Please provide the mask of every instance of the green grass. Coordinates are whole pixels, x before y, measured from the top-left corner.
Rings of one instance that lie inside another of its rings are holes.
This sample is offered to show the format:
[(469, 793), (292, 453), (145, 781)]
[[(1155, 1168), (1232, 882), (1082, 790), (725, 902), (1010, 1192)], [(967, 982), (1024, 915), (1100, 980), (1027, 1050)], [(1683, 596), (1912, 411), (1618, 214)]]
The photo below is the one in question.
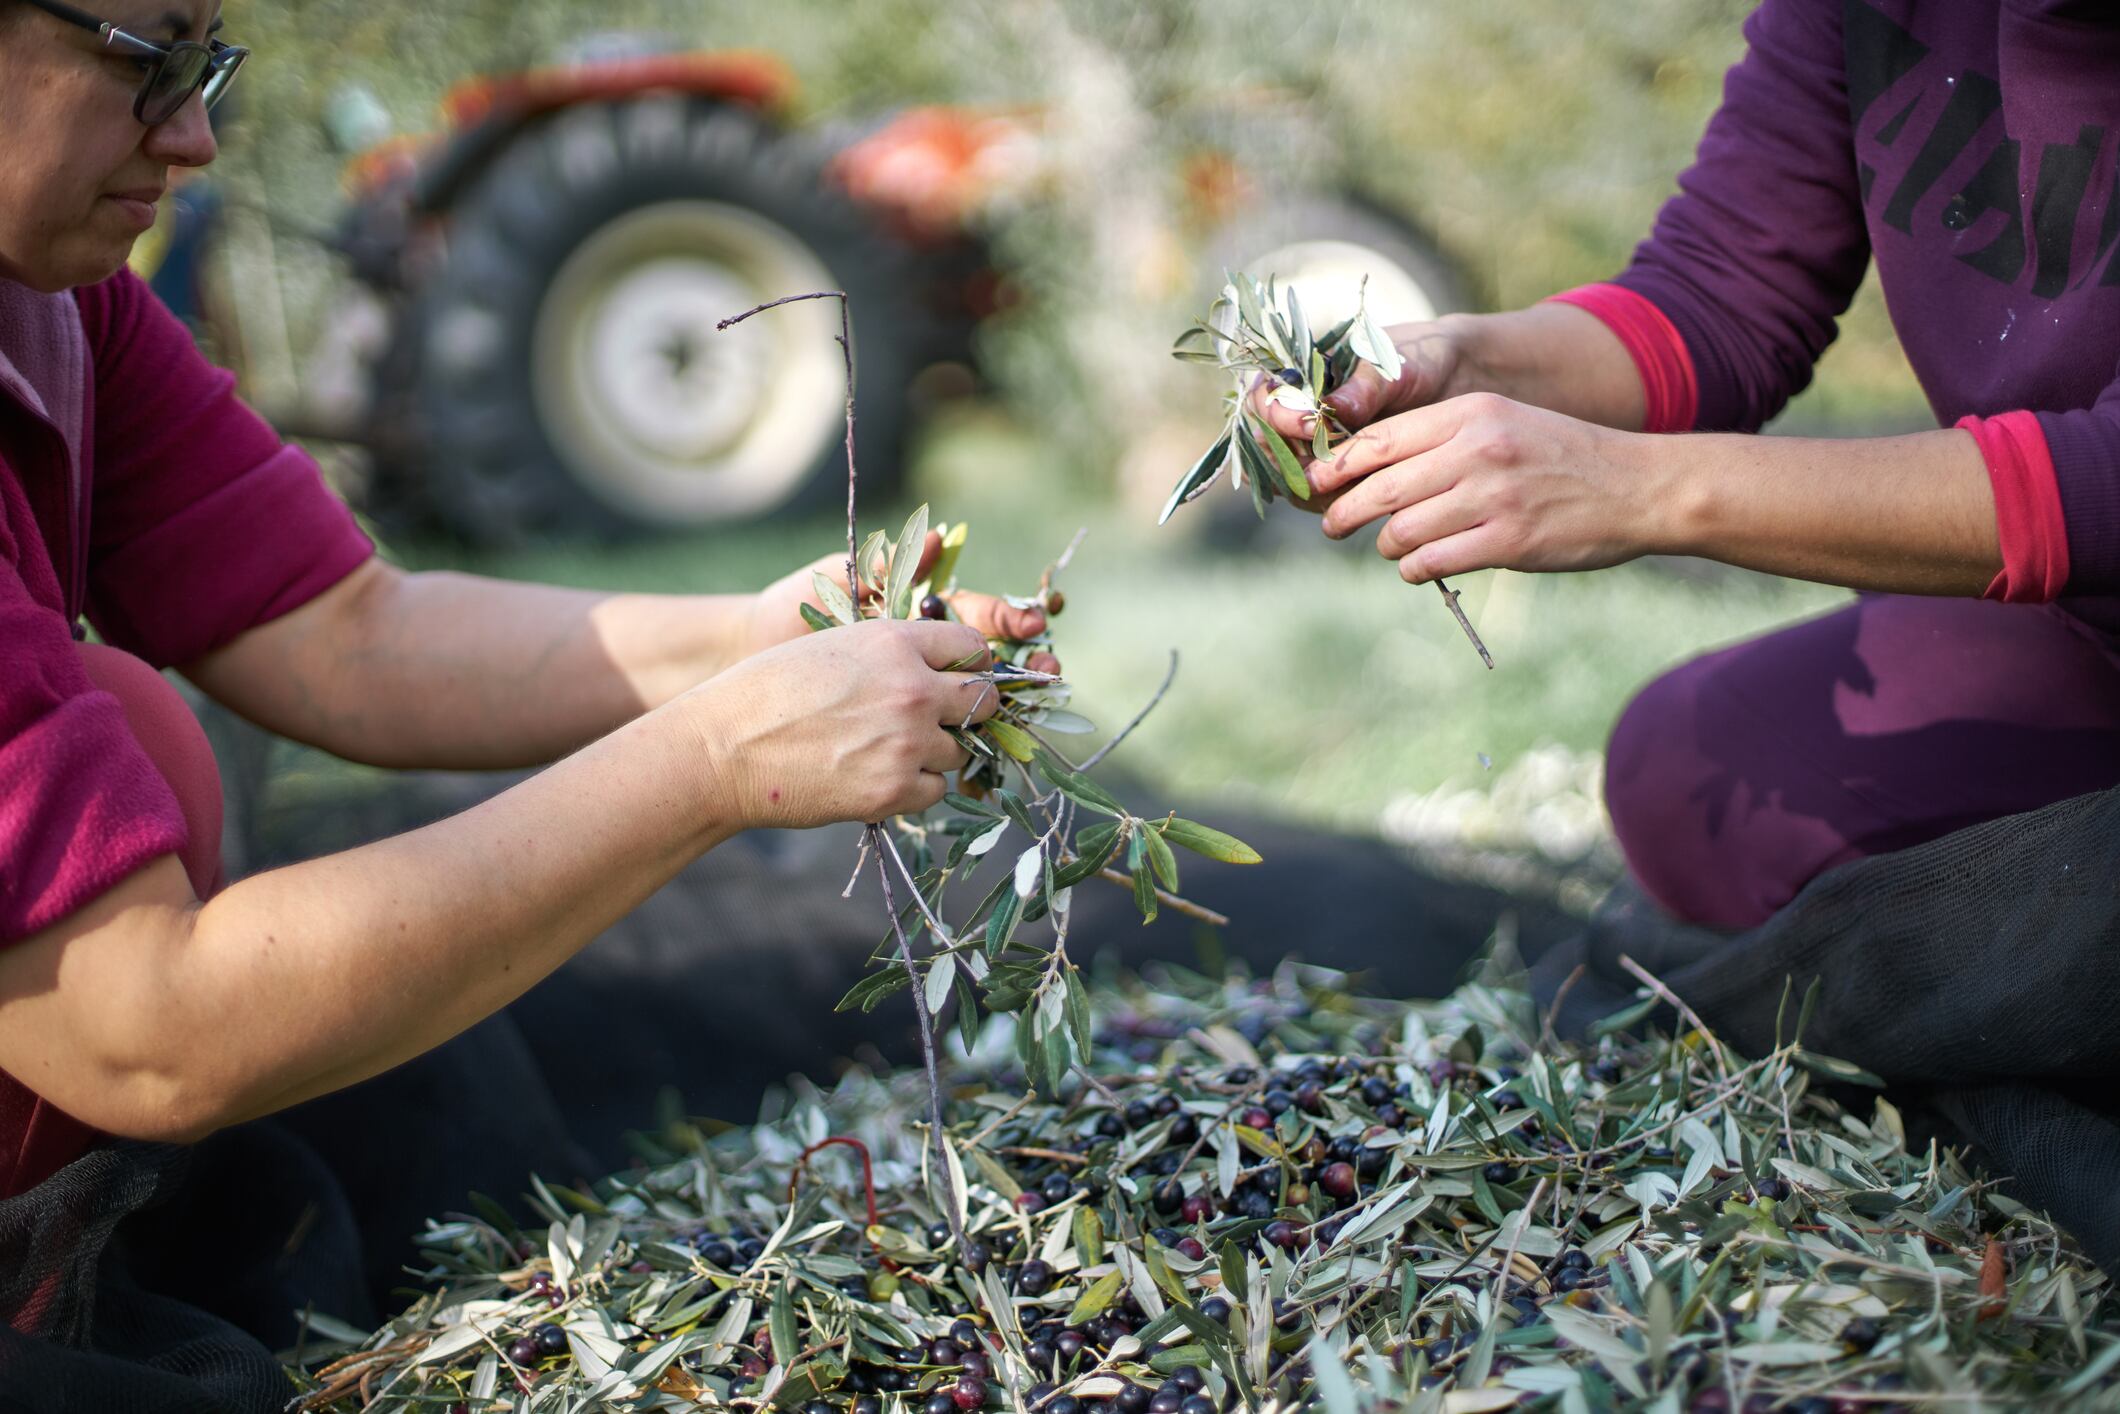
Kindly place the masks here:
[[(959, 578), (975, 587), (1024, 593), (1081, 524), (1090, 533), (1060, 583), (1069, 602), (1054, 631), (1081, 709), (1109, 730), (1123, 724), (1155, 690), (1173, 648), (1183, 656), (1177, 685), (1115, 761), (1160, 785), (1173, 801), (1217, 800), (1266, 808), (1287, 817), (1367, 831), (1387, 801), (1406, 793), (1482, 782), (1482, 752), (1499, 772), (1541, 742), (1597, 752), (1627, 697), (1656, 672), (1700, 651), (1825, 609), (1845, 599), (1842, 591), (1731, 572), (1693, 578), (1654, 564), (1573, 576), (1472, 575), (1457, 586), (1500, 666), (1486, 672), (1432, 588), (1403, 586), (1365, 538), (1334, 546), (1280, 505), (1253, 549), (1212, 549), (1210, 521), (1232, 525), (1203, 500), (1159, 530), (1151, 515), (1065, 497), (1040, 445), (1000, 417), (974, 413), (935, 433), (915, 461), (911, 484), (940, 517), (973, 526)], [(417, 549), (406, 558), (512, 577), (615, 589), (690, 592), (746, 589), (843, 543), (842, 522), (804, 522), (654, 541), (615, 549), (568, 547), (449, 557)], [(863, 528), (897, 528), (908, 501), (865, 513)]]

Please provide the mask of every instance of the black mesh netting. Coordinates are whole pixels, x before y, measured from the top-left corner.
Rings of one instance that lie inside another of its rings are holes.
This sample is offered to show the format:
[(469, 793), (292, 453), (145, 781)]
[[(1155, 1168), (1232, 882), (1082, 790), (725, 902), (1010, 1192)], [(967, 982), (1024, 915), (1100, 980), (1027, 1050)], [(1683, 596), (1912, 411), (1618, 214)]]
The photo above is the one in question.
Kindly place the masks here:
[(1799, 999), (1815, 980), (1821, 989), (1803, 1044), (1874, 1072), (1947, 1139), (1967, 1142), (2019, 1200), (2048, 1211), (2107, 1272), (2120, 1273), (2120, 864), (2120, 789), (1972, 827), (1910, 850), (1850, 863), (1819, 878), (1764, 926), (1735, 936), (1673, 926), (1631, 890), (1617, 891), (1581, 937), (1538, 960), (1535, 988), (1549, 998), (1578, 963), (1585, 973), (1562, 999), (1561, 1029), (1573, 1032), (1633, 1001), (1637, 983), (1618, 963), (1625, 954), (1665, 982), (1735, 1049), (1757, 1055), (1772, 1049), (1786, 984)]
[(129, 1269), (123, 1245), (112, 1238), (125, 1219), (166, 1199), (181, 1184), (190, 1159), (185, 1151), (167, 1146), (116, 1144), (85, 1156), (27, 1194), (0, 1203), (0, 1410), (8, 1414), (53, 1414), (57, 1411), (106, 1411), (111, 1414), (264, 1414), (284, 1406), (290, 1387), (275, 1358), (258, 1340), (197, 1306), (143, 1289)]

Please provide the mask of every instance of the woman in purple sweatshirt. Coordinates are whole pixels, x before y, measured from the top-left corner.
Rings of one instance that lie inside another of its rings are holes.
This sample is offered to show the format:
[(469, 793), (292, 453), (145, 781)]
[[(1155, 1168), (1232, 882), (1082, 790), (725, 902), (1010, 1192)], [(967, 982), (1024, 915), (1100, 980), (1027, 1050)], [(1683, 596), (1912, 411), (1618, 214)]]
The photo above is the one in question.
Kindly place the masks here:
[[(1624, 274), (1520, 312), (1444, 319), (1394, 331), (1408, 364), (1391, 386), (1366, 370), (1332, 402), (1359, 435), (1310, 473), (1335, 538), (1382, 518), (1378, 547), (1410, 584), (1484, 568), (1585, 571), (1648, 554), (1687, 554), (1864, 591), (1842, 611), (1694, 661), (1649, 685), (1618, 722), (1609, 751), (1607, 793), (1615, 829), (1638, 882), (1676, 917), (1726, 929), (1756, 925), (1831, 866), (2120, 782), (2120, 8), (2101, 0), (1762, 0), (1694, 163)], [(1753, 432), (1802, 388), (1873, 257), (1896, 329), (1943, 430), (1890, 438), (1830, 441), (1717, 434)], [(1268, 415), (1292, 433), (1298, 418), (1277, 406)]]

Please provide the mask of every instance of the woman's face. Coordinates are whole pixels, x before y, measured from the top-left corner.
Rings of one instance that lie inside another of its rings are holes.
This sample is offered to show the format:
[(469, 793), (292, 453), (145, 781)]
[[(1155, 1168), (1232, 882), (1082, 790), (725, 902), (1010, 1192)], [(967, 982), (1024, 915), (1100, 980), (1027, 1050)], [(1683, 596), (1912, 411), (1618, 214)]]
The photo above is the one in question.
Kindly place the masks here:
[[(212, 161), (217, 151), (201, 98), (196, 94), (174, 118), (154, 128), (143, 127), (132, 112), (144, 74), (139, 62), (102, 50), (97, 34), (13, 0), (0, 0), (0, 275), (45, 292), (100, 282), (117, 271), (152, 221), (173, 167), (200, 167)], [(83, 7), (129, 33), (161, 44), (180, 39), (202, 41), (217, 23), (221, 0), (95, 0)]]

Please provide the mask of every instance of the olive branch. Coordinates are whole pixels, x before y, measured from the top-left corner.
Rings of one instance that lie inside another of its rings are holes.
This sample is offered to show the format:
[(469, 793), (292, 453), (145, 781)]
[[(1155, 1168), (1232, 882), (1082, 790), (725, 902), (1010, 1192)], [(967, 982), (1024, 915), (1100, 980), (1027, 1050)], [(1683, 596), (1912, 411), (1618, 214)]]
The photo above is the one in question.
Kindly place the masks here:
[[(972, 1049), (982, 1012), (1015, 1014), (1017, 1050), (1028, 1083), (1055, 1097), (1071, 1069), (1091, 1055), (1090, 1005), (1066, 945), (1072, 889), (1092, 879), (1128, 887), (1145, 923), (1167, 908), (1218, 927), (1229, 920), (1182, 897), (1175, 846), (1227, 863), (1256, 864), (1261, 856), (1236, 838), (1172, 814), (1136, 815), (1087, 774), (1140, 726), (1176, 679), (1177, 654), (1152, 698), (1119, 733), (1079, 764), (1050, 738), (1092, 733), (1095, 725), (1069, 709), (1071, 690), (1064, 678), (1028, 668), (1031, 654), (1050, 648), (1050, 620), (1065, 604), (1053, 582), (1081, 541), (1079, 536), (1043, 574), (1036, 595), (1008, 601), (1045, 610), (1049, 629), (1030, 640), (989, 640), (993, 662), (972, 676), (997, 701), (994, 715), (950, 730), (971, 758), (940, 812), (866, 824), (849, 893), (873, 861), (891, 928), (872, 959), (881, 964), (843, 997), (838, 1008), (870, 1010), (901, 987), (911, 991), (927, 1088), (932, 1165), (944, 1215), (962, 1257), (971, 1252), (960, 1212), (964, 1200), (946, 1144), (943, 1093), (935, 1040), (936, 1018), (954, 996), (963, 1045)], [(945, 617), (969, 527), (940, 525), (941, 553), (922, 571), (930, 508), (916, 508), (894, 541), (878, 530), (862, 542), (857, 521), (856, 393), (848, 295), (836, 290), (785, 296), (719, 321), (722, 331), (783, 304), (837, 299), (846, 385), (847, 555), (844, 585), (819, 572), (812, 581), (819, 602), (800, 609), (812, 631), (827, 631), (873, 618)], [(1013, 828), (1030, 840), (959, 926), (945, 922), (944, 895), (952, 883), (977, 871)], [(1049, 917), (1053, 942), (1043, 946), (1020, 930)]]
[[(1162, 524), (1183, 504), (1199, 497), (1225, 471), (1233, 487), (1248, 488), (1257, 513), (1263, 518), (1267, 504), (1282, 495), (1306, 502), (1313, 493), (1295, 454), (1281, 434), (1252, 409), (1252, 390), (1262, 379), (1271, 384), (1270, 401), (1311, 418), (1313, 458), (1323, 461), (1332, 455), (1333, 440), (1351, 435), (1325, 400), (1367, 361), (1389, 381), (1399, 377), (1404, 362), (1393, 342), (1366, 308), (1366, 279), (1356, 312), (1321, 336), (1314, 335), (1295, 289), (1232, 271), (1207, 316), (1180, 335), (1171, 352), (1180, 361), (1213, 365), (1233, 375), (1233, 389), (1224, 396), (1230, 413), (1223, 434), (1179, 480), (1160, 515)], [(1459, 594), (1438, 577), (1435, 584), (1462, 629), (1490, 671), (1496, 663), (1459, 604)]]

